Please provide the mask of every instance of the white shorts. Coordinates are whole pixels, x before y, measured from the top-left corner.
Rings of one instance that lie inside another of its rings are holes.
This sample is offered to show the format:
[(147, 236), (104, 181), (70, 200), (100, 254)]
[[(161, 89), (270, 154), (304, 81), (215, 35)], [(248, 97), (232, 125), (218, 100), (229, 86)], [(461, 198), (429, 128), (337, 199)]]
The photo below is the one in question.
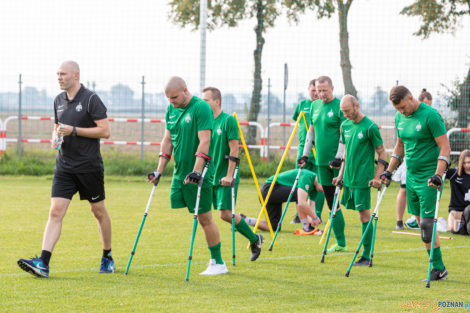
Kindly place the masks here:
[(401, 187), (407, 186), (406, 185), (406, 171), (407, 173), (406, 163), (404, 160), (403, 162), (398, 168), (393, 175), (392, 178), (393, 181), (397, 181), (400, 182)]

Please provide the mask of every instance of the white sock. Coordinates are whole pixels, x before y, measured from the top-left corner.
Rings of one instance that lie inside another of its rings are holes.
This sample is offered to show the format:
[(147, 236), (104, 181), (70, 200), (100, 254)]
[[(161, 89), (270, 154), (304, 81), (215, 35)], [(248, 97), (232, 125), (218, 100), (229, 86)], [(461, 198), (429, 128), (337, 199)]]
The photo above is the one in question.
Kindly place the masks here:
[(249, 217), (246, 217), (245, 220), (246, 223), (251, 226), (255, 226), (256, 224), (257, 219)]
[(303, 219), (300, 219), (304, 231), (308, 231), (309, 230), (309, 226), (310, 224), (307, 217)]

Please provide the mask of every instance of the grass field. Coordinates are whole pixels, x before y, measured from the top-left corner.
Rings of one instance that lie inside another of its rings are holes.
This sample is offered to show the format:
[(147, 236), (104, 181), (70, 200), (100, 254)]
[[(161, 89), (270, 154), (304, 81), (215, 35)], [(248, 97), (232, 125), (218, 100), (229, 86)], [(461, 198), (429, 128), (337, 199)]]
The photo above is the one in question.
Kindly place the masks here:
[[(231, 239), (230, 226), (216, 219), (221, 231), (223, 256), (229, 268), (229, 274), (213, 277), (200, 276), (209, 258), (202, 230), (198, 228), (189, 283), (185, 279), (192, 223), (192, 216), (185, 210), (169, 210), (169, 179), (162, 180), (157, 189), (129, 274), (125, 277), (124, 272), (151, 189), (150, 185), (134, 177), (106, 177), (107, 203), (113, 222), (113, 253), (118, 269), (115, 274), (108, 275), (98, 274), (101, 250), (96, 224), (87, 203), (74, 199), (65, 218), (61, 238), (52, 256), (50, 279), (38, 279), (21, 271), (16, 264), (17, 259), (30, 257), (40, 252), (43, 230), (48, 217), (51, 177), (24, 177), (2, 176), (0, 180), (0, 312), (351, 312), (458, 312), (466, 310), (438, 307), (439, 301), (456, 301), (468, 303), (470, 282), (468, 277), (470, 237), (454, 236), (455, 240), (442, 240), (444, 261), (450, 274), (448, 280), (433, 283), (428, 290), (422, 281), (427, 275), (427, 255), (419, 237), (393, 234), (395, 222), (395, 197), (398, 185), (392, 185), (383, 201), (380, 213), (373, 267), (353, 268), (349, 278), (343, 277), (360, 237), (360, 225), (356, 212), (345, 212), (347, 244), (350, 252), (341, 254), (328, 254), (324, 264), (320, 264), (321, 250), (317, 236), (295, 236), (291, 233), (300, 226), (288, 224), (294, 214), (294, 205), (290, 206), (277, 246), (269, 253), (270, 234), (264, 233), (266, 239), (261, 256), (256, 262), (249, 262), (250, 250), (246, 249), (247, 241), (237, 233), (237, 266), (231, 266)], [(256, 190), (251, 180), (245, 179), (241, 181), (237, 211), (253, 216), (259, 212)], [(442, 200), (440, 216), (446, 217), (449, 192), (447, 187)]]

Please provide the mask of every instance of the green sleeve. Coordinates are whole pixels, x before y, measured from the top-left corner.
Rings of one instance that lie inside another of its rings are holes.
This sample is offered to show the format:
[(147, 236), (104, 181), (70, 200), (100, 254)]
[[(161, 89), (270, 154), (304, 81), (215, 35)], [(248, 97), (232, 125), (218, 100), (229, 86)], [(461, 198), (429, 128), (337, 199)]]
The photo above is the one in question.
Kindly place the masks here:
[(227, 119), (227, 127), (226, 132), (227, 130), (227, 136), (228, 140), (239, 139), (239, 132), (238, 128), (237, 123), (234, 117), (230, 115)]
[(195, 117), (197, 121), (197, 131), (208, 130), (206, 129), (212, 130), (213, 124), (213, 113), (210, 107), (206, 102), (202, 101), (199, 104), (198, 108), (195, 113), (196, 115)]
[(294, 111), (292, 118), (295, 121), (297, 121), (297, 119), (300, 113), (299, 111), (300, 107), (300, 103), (298, 104), (297, 105)]
[(376, 148), (384, 143), (383, 142), (378, 126), (374, 123), (369, 129), (369, 137), (372, 143), (374, 148)]
[(436, 111), (432, 113), (434, 114), (430, 114), (428, 118), (428, 125), (427, 125), (430, 131), (434, 138), (436, 138), (443, 135), (447, 133), (444, 122), (440, 114)]

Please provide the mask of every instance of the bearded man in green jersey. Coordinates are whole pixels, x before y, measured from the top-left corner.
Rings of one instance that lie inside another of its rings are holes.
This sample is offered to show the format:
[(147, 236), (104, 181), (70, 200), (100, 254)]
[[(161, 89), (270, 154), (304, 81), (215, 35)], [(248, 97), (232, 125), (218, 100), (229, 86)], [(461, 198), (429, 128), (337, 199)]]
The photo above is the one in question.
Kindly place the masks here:
[[(179, 77), (171, 77), (165, 88), (165, 94), (170, 103), (167, 108), (166, 115), (166, 130), (162, 141), (158, 167), (150, 181), (152, 183), (157, 183), (166, 165), (170, 159), (173, 150), (175, 163), (170, 193), (171, 208), (176, 209), (186, 207), (190, 213), (194, 213), (198, 188), (197, 184), (202, 178), (201, 173), (206, 162), (210, 160), (211, 151), (210, 147), (211, 133), (213, 125), (213, 115), (209, 104), (197, 97), (191, 95), (187, 88), (185, 81)], [(200, 275), (215, 275), (227, 273), (227, 268), (221, 256), (221, 246), (219, 230), (212, 217), (211, 211), (212, 197), (213, 168), (212, 164), (203, 179), (198, 214), (198, 220), (203, 229), (211, 256), (208, 268)]]
[(415, 99), (407, 88), (403, 86), (394, 86), (390, 92), (390, 99), (397, 112), (395, 116), (395, 125), (398, 137), (389, 166), (381, 176), (382, 180), (386, 183), (390, 181), (392, 173), (405, 157), (407, 167), (406, 180), (406, 188), (408, 212), (416, 217), (421, 230), (421, 237), (429, 255), (430, 249), (434, 249), (433, 254), (431, 280), (445, 279), (448, 275), (442, 259), (439, 236), (436, 231), (434, 247), (431, 247), (433, 232), (433, 220), (436, 207), (437, 189), (441, 188), (443, 175), (450, 163), (450, 147), (444, 122), (437, 110)]
[[(333, 95), (334, 88), (331, 79), (327, 76), (321, 76), (316, 79), (315, 86), (319, 99), (313, 102), (310, 110), (311, 118), (311, 124), (305, 140), (305, 144), (303, 154), (298, 160), (299, 167), (304, 167), (314, 144), (316, 151), (315, 163), (317, 167), (318, 182), (322, 185), (325, 197), (330, 210), (332, 210), (335, 190), (333, 183), (333, 178), (337, 176), (338, 170), (341, 166), (344, 147), (340, 140), (340, 125), (346, 119), (340, 109), (340, 100)], [(330, 248), (327, 252), (342, 252), (347, 251), (344, 231), (345, 227), (345, 222), (344, 217), (339, 207), (332, 223), (333, 230), (337, 243)]]
[[(366, 235), (364, 234), (371, 217), (370, 210), (371, 205), (370, 196), (370, 187), (379, 188), (381, 185), (380, 174), (387, 168), (386, 153), (378, 126), (360, 111), (357, 99), (351, 95), (346, 95), (341, 99), (340, 108), (347, 120), (341, 124), (341, 133), (342, 141), (345, 145), (343, 160), (338, 177), (333, 180), (334, 185), (343, 184), (343, 194), (341, 202), (347, 209), (358, 211), (360, 221), (362, 224), (362, 233), (364, 237), (362, 257), (353, 265), (369, 265), (372, 240), (372, 229), (370, 228)], [(374, 175), (374, 156), (376, 152), (378, 156), (377, 168)]]
[[(307, 123), (307, 127), (306, 129), (304, 121), (300, 121), (298, 128), (298, 133), (299, 143), (297, 153), (298, 160), (303, 154), (305, 141), (308, 129), (310, 125), (311, 121), (311, 116), (310, 112), (311, 106), (314, 101), (318, 99), (318, 97), (315, 86), (316, 78), (310, 81), (308, 88), (309, 99), (305, 99), (298, 103), (294, 111), (292, 118), (296, 122), (302, 110), (305, 114), (305, 118)], [(315, 212), (318, 217), (321, 218), (321, 215), (324, 204), (325, 197), (323, 192), (318, 192), (315, 201)], [(317, 172), (317, 167), (315, 164), (315, 158), (312, 150), (311, 150), (306, 163), (303, 168), (309, 170), (313, 172)], [(292, 223), (301, 223), (297, 214)], [(297, 167), (299, 166), (297, 163)]]
[[(212, 201), (215, 210), (219, 210), (221, 219), (231, 224), (232, 220), (231, 208), (232, 204), (232, 187), (233, 176), (239, 153), (239, 134), (237, 122), (234, 117), (222, 111), (221, 105), (222, 99), (220, 90), (214, 87), (208, 87), (203, 90), (202, 99), (206, 101), (210, 106), (213, 112), (214, 120), (211, 142), (212, 157), (214, 169), (214, 175), (212, 195)], [(252, 254), (250, 260), (254, 261), (260, 256), (263, 239), (262, 235), (255, 234), (240, 215), (235, 214), (235, 229), (250, 241), (250, 246)], [(235, 200), (237, 194), (239, 177), (236, 177), (235, 186)], [(224, 156), (229, 156), (228, 160)]]

